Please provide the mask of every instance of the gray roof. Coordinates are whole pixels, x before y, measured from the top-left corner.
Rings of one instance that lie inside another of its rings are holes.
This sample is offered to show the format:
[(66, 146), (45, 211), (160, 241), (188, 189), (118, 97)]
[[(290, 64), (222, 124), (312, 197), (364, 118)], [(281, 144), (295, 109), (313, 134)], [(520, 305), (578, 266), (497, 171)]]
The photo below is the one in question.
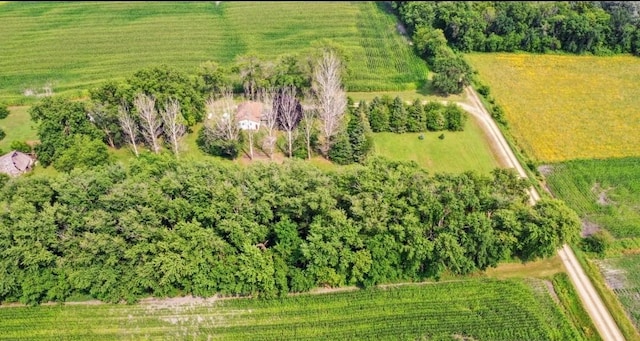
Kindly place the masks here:
[(34, 162), (32, 158), (28, 155), (24, 153), (14, 150), (0, 157), (0, 172), (7, 174), (11, 176), (16, 176), (20, 175), (25, 172), (29, 171), (32, 167)]

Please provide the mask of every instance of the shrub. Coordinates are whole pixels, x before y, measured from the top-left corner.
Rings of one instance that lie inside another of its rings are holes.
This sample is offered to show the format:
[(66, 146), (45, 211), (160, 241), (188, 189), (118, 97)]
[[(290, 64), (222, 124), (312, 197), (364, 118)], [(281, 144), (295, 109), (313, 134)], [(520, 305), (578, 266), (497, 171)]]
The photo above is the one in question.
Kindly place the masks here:
[(6, 134), (0, 127), (0, 140), (4, 139), (6, 135)]
[(486, 98), (490, 93), (490, 88), (486, 85), (482, 85), (480, 86), (479, 86), (477, 91), (478, 91), (479, 94)]
[(441, 134), (437, 137), (442, 140), (445, 138), (444, 132), (443, 134)]
[(16, 150), (25, 153), (30, 153), (32, 152), (32, 148), (30, 145), (23, 141), (16, 141), (18, 140), (11, 142), (10, 147), (11, 150)]
[(597, 232), (582, 239), (580, 245), (582, 250), (586, 252), (591, 252), (603, 256), (607, 250), (612, 244), (614, 240), (610, 233), (605, 230), (601, 230)]
[(6, 118), (9, 114), (10, 113), (6, 105), (0, 105), (0, 119), (2, 119)]

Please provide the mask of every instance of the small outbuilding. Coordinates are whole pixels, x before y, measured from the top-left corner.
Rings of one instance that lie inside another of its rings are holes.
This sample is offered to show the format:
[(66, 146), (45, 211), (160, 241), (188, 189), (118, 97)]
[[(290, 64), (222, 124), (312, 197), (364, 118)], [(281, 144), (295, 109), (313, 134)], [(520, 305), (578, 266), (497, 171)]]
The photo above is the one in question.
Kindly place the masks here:
[(27, 154), (14, 150), (0, 157), (0, 173), (4, 173), (10, 176), (18, 176), (22, 174), (31, 170), (34, 163), (34, 160)]

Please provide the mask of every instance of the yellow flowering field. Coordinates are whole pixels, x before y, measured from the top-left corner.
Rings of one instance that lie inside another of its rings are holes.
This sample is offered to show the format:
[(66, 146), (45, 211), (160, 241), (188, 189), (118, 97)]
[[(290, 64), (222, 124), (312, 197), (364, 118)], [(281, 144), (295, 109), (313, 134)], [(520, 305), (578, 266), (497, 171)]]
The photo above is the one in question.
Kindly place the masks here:
[(503, 108), (513, 134), (526, 152), (543, 162), (554, 162), (572, 159), (640, 156), (640, 58), (631, 56), (589, 56), (545, 55), (502, 53), (486, 54), (474, 53), (466, 55), (467, 60), (478, 73), (480, 81), (490, 86), (492, 95)]

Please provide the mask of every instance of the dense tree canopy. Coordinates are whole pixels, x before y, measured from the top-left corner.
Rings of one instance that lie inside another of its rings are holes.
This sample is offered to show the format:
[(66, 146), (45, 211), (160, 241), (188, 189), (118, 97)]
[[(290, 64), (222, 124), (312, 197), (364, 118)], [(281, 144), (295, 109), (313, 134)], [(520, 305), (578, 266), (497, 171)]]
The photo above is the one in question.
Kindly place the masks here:
[(134, 300), (146, 296), (241, 294), (270, 296), (307, 290), (315, 286), (370, 285), (386, 282), (437, 278), (444, 273), (464, 274), (494, 266), (503, 259), (515, 257), (528, 260), (551, 255), (564, 241), (575, 239), (580, 228), (575, 214), (558, 201), (543, 201), (533, 207), (527, 204), (527, 183), (509, 170), (496, 170), (492, 176), (481, 176), (475, 173), (430, 175), (411, 163), (389, 162), (375, 157), (363, 165), (350, 166), (334, 173), (325, 173), (305, 162), (292, 160), (283, 165), (261, 164), (242, 168), (228, 163), (176, 161), (172, 156), (143, 153), (128, 166), (113, 165), (62, 174), (54, 177), (30, 176), (5, 180), (0, 192), (0, 301), (35, 303), (51, 300), (63, 301), (73, 295), (87, 295), (106, 301)]

